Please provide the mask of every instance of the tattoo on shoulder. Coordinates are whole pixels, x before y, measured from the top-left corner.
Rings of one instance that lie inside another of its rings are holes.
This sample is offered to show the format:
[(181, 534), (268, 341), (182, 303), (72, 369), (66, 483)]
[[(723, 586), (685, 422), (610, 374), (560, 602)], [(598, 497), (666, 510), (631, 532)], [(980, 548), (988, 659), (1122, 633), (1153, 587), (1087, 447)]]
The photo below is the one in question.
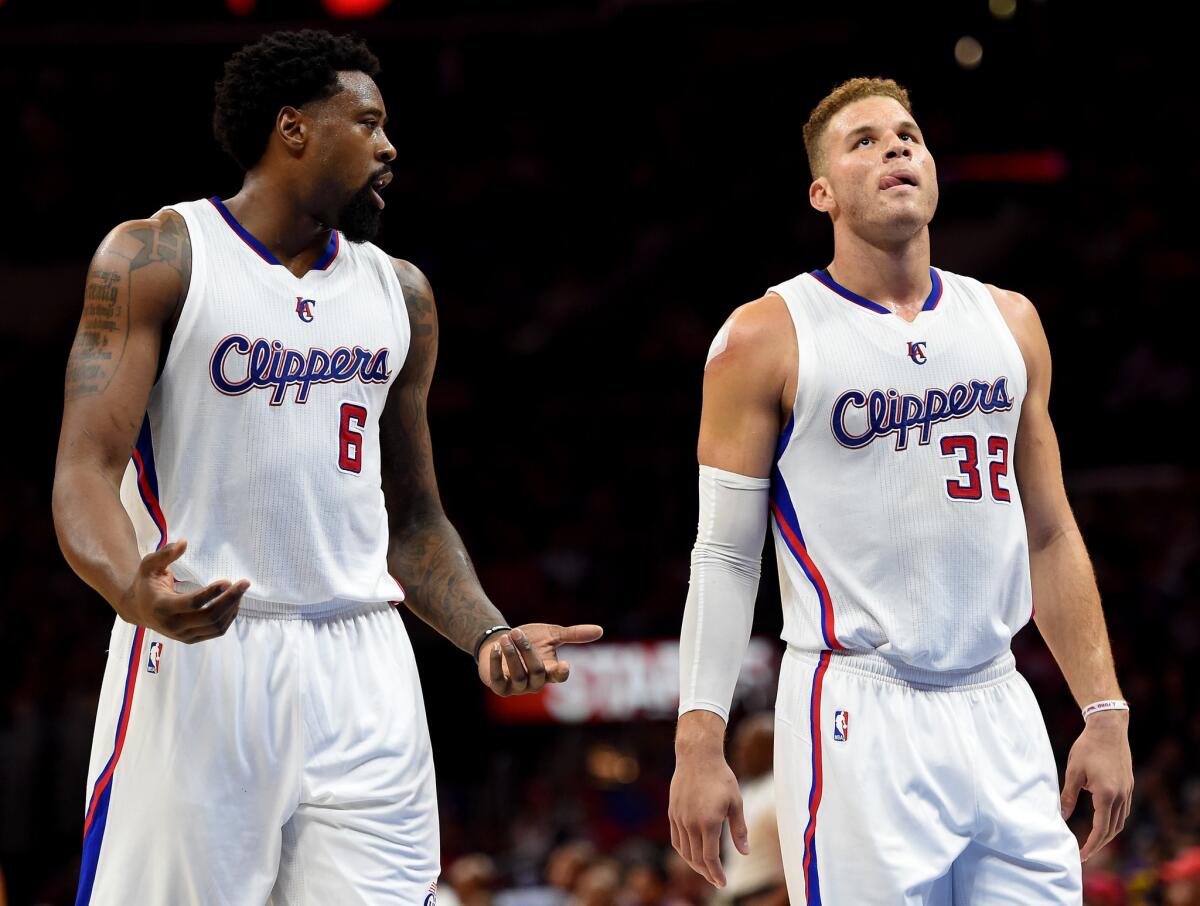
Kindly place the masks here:
[(191, 251), (186, 228), (178, 214), (170, 213), (162, 222), (127, 230), (99, 256), (89, 271), (85, 291), (84, 308), (66, 368), (65, 400), (102, 393), (107, 389), (124, 356), (130, 329), (130, 285), (135, 272), (151, 263), (164, 263), (174, 269), (181, 279), (181, 291), (176, 305), (181, 303), (190, 282)]
[(168, 212), (161, 224), (129, 230), (126, 235), (139, 243), (140, 247), (130, 262), (131, 273), (147, 265), (155, 263), (165, 263), (177, 271), (185, 289), (190, 282), (191, 264), (191, 247), (185, 224), (177, 213)]
[(414, 336), (427, 337), (434, 333), (436, 320), (435, 307), (431, 286), (419, 269), (407, 262), (397, 261), (396, 271), (401, 284)]

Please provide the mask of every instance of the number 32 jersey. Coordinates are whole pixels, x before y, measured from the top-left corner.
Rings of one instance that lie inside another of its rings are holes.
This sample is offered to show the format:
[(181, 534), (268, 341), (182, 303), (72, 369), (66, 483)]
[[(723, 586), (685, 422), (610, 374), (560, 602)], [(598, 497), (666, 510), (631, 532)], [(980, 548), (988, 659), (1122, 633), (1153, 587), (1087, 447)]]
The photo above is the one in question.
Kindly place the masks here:
[(1027, 378), (1023, 358), (988, 289), (978, 281), (931, 268), (932, 291), (913, 323), (837, 284), (825, 270), (803, 274), (769, 290), (783, 298), (795, 323), (799, 348), (798, 399), (781, 439), (772, 476), (770, 507), (784, 605), (784, 640), (800, 649), (871, 652), (908, 667), (940, 673), (975, 669), (1007, 653), (1012, 635), (1030, 619), (1032, 603), (1026, 528), (1013, 470), (1013, 454)]
[(349, 244), (335, 230), (323, 255), (306, 275), (297, 278), (235, 220), (218, 199), (172, 205), (187, 223), (192, 253), (191, 283), (122, 486), (122, 499), (133, 521), (142, 555), (170, 540), (187, 538), (188, 550), (172, 567), (177, 580), (205, 584), (220, 579), (251, 581), (246, 598), (289, 605), (313, 605), (337, 599), (371, 602), (403, 599), (403, 591), (387, 571), (388, 520), (381, 486), (379, 420), (389, 388), (403, 366), (409, 348), (410, 327), (402, 290), (389, 257), (371, 243)]

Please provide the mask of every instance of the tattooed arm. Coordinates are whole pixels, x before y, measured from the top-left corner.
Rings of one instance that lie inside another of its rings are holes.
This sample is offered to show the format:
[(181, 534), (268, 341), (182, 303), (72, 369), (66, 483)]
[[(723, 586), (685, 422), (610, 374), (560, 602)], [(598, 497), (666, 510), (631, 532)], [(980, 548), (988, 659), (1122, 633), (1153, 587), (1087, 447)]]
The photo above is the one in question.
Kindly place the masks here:
[(186, 227), (178, 213), (164, 212), (148, 220), (126, 222), (112, 231), (99, 246), (89, 269), (82, 316), (67, 366), (64, 409), (56, 466), (52, 507), (59, 543), (70, 566), (128, 622), (148, 626), (172, 638), (190, 642), (221, 634), (232, 620), (246, 583), (217, 583), (190, 595), (175, 595), (168, 564), (182, 555), (187, 542), (177, 542), (143, 558), (139, 555), (134, 528), (120, 501), (121, 482), (144, 416), (161, 357), (190, 284), (191, 252)]
[[(483, 591), (462, 540), (442, 510), (434, 469), (427, 417), (427, 398), (437, 355), (438, 333), (436, 309), (430, 285), (420, 270), (405, 261), (393, 260), (406, 302), (411, 328), (411, 344), (405, 364), (391, 389), (379, 423), (385, 493), (390, 521), (389, 569), (404, 585), (408, 608), (465, 652), (472, 653), (487, 628), (505, 624), (505, 619)], [(487, 649), (479, 654), (479, 678), (500, 695), (535, 691), (546, 682), (565, 681), (570, 666), (557, 658), (557, 646), (592, 641), (602, 633), (599, 626), (559, 626), (533, 622), (493, 636)]]

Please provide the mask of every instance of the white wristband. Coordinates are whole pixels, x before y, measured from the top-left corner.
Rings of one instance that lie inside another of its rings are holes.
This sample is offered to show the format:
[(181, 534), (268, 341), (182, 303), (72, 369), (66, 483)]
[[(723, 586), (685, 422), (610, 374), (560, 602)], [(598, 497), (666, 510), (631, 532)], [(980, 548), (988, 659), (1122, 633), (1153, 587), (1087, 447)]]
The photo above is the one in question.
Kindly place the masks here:
[(1092, 714), (1104, 711), (1122, 710), (1129, 711), (1129, 706), (1127, 702), (1123, 700), (1103, 700), (1092, 703), (1082, 709), (1082, 715), (1085, 720)]

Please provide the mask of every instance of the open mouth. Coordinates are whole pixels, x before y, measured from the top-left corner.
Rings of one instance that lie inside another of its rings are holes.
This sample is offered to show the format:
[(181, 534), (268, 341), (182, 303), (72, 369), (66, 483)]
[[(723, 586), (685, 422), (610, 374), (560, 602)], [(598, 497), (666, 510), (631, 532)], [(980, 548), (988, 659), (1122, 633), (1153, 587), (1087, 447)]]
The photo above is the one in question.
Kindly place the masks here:
[(916, 178), (910, 173), (902, 171), (885, 175), (881, 180), (879, 186), (880, 190), (886, 190), (896, 188), (903, 186), (916, 187), (918, 184)]
[(385, 203), (381, 195), (382, 190), (392, 181), (393, 177), (391, 172), (385, 172), (370, 182), (373, 199), (378, 208), (383, 210)]

